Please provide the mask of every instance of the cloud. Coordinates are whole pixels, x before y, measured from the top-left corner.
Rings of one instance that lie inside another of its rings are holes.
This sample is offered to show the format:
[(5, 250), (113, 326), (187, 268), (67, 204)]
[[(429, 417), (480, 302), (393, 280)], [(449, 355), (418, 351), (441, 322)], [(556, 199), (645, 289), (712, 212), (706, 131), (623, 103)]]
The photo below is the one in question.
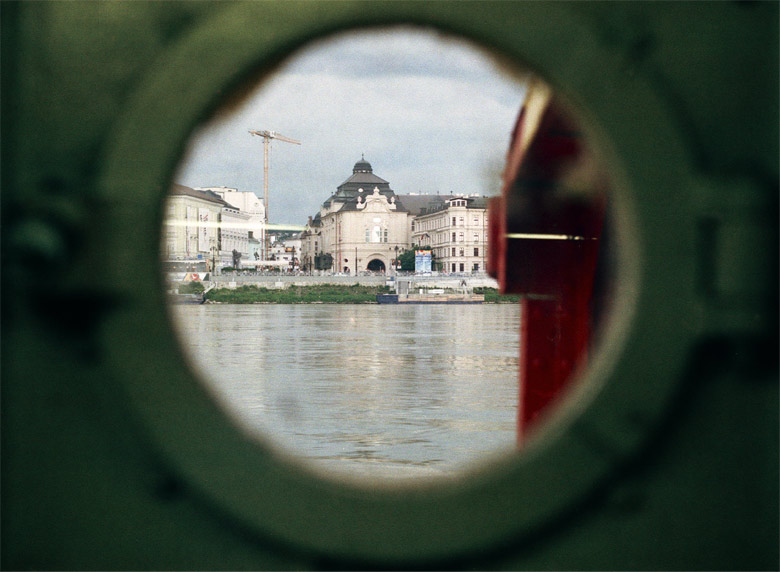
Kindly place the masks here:
[(369, 32), (351, 33), (321, 42), (315, 50), (307, 51), (290, 64), (289, 71), (301, 73), (324, 72), (335, 77), (357, 77), (362, 78), (396, 76), (456, 77), (476, 79), (489, 77), (495, 73), (497, 68), (484, 51), (471, 44), (442, 35), (430, 32), (424, 34), (413, 28), (389, 28)]
[(281, 142), (272, 142), (269, 180), (271, 221), (303, 224), (349, 175), (363, 152), (377, 175), (387, 180), (397, 192), (485, 193), (497, 190), (498, 181), (487, 177), (502, 159), (524, 94), (523, 86), (505, 76), (481, 53), (430, 34), (396, 32), (342, 37), (294, 58), (230, 117), (202, 128), (194, 139), (189, 154), (176, 179), (188, 186), (226, 186), (252, 191), (262, 197), (262, 139), (249, 135), (248, 129), (269, 129), (302, 141), (302, 146)]

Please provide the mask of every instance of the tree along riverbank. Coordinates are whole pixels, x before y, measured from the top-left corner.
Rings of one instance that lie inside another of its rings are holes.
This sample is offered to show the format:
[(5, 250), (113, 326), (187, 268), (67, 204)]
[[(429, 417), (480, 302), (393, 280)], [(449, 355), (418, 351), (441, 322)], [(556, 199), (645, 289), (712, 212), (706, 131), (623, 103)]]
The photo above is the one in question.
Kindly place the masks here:
[[(205, 294), (205, 302), (210, 303), (241, 304), (263, 303), (280, 304), (323, 303), (354, 304), (365, 303), (376, 303), (376, 294), (392, 292), (387, 286), (366, 286), (356, 284), (348, 286), (326, 285), (294, 286), (282, 289), (270, 289), (258, 286), (248, 285), (235, 288), (216, 288), (209, 291)], [(501, 296), (496, 289), (488, 288), (475, 288), (474, 292), (478, 294), (485, 294), (485, 303), (513, 303), (519, 300), (519, 296)]]

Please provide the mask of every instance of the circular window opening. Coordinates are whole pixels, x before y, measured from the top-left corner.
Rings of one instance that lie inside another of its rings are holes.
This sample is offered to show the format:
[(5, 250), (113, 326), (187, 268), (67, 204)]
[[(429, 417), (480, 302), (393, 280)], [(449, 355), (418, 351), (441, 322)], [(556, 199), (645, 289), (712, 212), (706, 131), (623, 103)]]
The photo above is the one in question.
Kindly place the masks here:
[(346, 34), (317, 44), (290, 59), (229, 115), (223, 114), (196, 132), (167, 199), (161, 253), (175, 327), (187, 355), (216, 399), (245, 431), (331, 476), (391, 480), (455, 476), (482, 460), (520, 449), (554, 404), (560, 402), (585, 362), (608, 299), (611, 268), (606, 229), (606, 180), (579, 128), (548, 87), (529, 74), (508, 69), (474, 45), (407, 28)]

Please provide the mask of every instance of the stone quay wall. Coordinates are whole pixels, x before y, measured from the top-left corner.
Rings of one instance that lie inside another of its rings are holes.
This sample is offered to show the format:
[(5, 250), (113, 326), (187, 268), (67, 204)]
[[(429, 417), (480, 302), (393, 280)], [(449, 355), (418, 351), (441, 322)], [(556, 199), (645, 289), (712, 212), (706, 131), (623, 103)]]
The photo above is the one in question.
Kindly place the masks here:
[[(356, 276), (328, 275), (318, 276), (296, 275), (226, 275), (214, 276), (212, 281), (203, 283), (207, 288), (213, 286), (221, 288), (234, 288), (246, 285), (256, 285), (262, 287), (279, 289), (294, 286), (303, 286), (325, 284), (333, 284), (347, 286), (357, 284), (369, 286), (386, 285), (393, 287), (396, 277), (377, 275)], [(475, 275), (399, 276), (398, 280), (409, 281), (411, 288), (448, 288), (457, 289), (463, 287), (463, 280), (468, 288), (498, 288), (498, 282), (484, 274)]]

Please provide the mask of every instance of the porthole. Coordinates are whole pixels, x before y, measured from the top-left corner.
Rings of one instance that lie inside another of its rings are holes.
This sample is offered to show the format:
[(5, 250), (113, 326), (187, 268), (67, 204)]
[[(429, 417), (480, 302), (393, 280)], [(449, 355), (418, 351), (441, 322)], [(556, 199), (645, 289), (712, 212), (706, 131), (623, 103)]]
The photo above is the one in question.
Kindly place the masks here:
[[(279, 13), (264, 4), (243, 4), (204, 24), (174, 46), (140, 86), (108, 143), (106, 164), (101, 183), (113, 236), (140, 236), (138, 242), (119, 241), (106, 272), (125, 310), (116, 312), (107, 326), (108, 352), (143, 430), (160, 456), (203, 501), (255, 533), (328, 558), (345, 558), (357, 562), (417, 563), (481, 552), (528, 534), (572, 510), (626, 461), (649, 435), (671, 399), (695, 326), (690, 276), (683, 263), (659, 273), (665, 256), (690, 257), (691, 231), (686, 225), (688, 161), (674, 126), (651, 87), (623, 74), (624, 66), (560, 6), (555, 19), (532, 4), (517, 3), (494, 13), (470, 4), (410, 10), (406, 5), (384, 4), (366, 12), (357, 5), (312, 6), (309, 11)], [(615, 224), (620, 272), (613, 319), (579, 389), (582, 398), (568, 401), (522, 455), (504, 458), (451, 483), (399, 488), (361, 487), (325, 480), (284, 459), (239, 431), (194, 379), (165, 316), (165, 300), (158, 274), (136, 272), (158, 262), (163, 197), (190, 132), (222, 99), (222, 95), (259, 70), (268, 70), (305, 42), (337, 30), (397, 23), (432, 26), (467, 38), (537, 71), (582, 113), (584, 127), (598, 139), (615, 182)], [(656, 231), (662, 218), (665, 226), (678, 219), (680, 232), (675, 238)], [(139, 356), (127, 341), (148, 339), (148, 350)], [(564, 46), (555, 39), (564, 27), (572, 41)], [(641, 109), (642, 119), (624, 116), (625, 109)], [(169, 96), (186, 88), (186, 99)], [(680, 191), (669, 200), (669, 188)], [(652, 359), (662, 351), (664, 360)]]
[[(454, 477), (484, 457), (512, 453), (517, 447), (519, 333), (521, 309), (515, 296), (499, 296), (498, 282), (487, 274), (489, 201), (501, 192), (501, 166), (529, 80), (520, 70), (511, 75), (476, 47), (440, 34), (402, 27), (348, 33), (320, 41), (286, 61), (230, 114), (221, 112), (195, 135), (166, 202), (161, 252), (173, 320), (185, 352), (211, 391), (243, 430), (303, 460), (329, 478), (361, 480), (365, 484)], [(246, 130), (254, 124), (278, 125), (278, 130)], [(465, 250), (466, 233), (474, 244)]]

